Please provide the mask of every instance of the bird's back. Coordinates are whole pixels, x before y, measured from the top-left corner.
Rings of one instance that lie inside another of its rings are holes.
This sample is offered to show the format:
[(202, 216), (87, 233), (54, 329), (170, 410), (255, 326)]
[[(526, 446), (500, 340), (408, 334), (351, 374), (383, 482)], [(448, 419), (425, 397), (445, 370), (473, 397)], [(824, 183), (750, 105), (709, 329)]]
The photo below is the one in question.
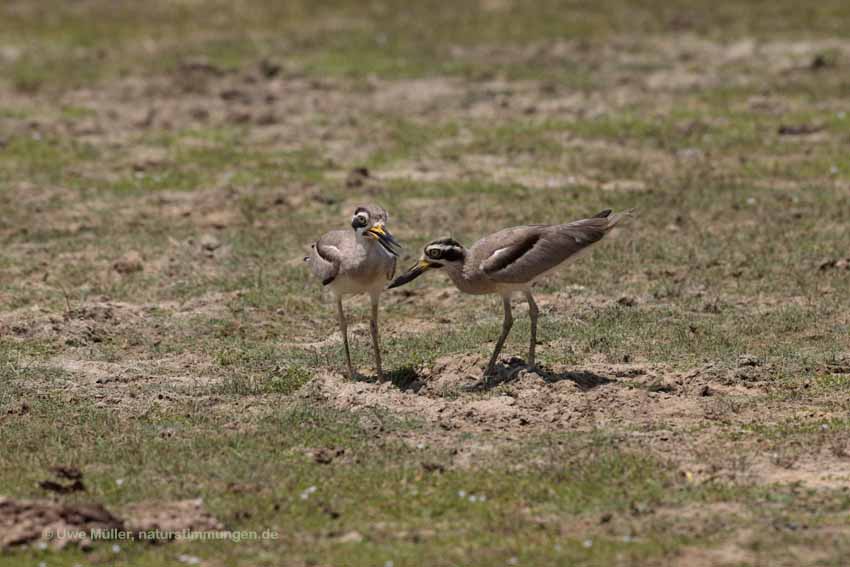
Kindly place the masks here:
[(610, 211), (604, 211), (597, 216), (559, 225), (530, 225), (507, 228), (479, 240), (469, 251), (468, 272), (476, 272), (490, 281), (509, 284), (521, 284), (530, 282), (586, 249), (603, 238), (608, 231), (622, 219), (622, 214), (609, 216)]

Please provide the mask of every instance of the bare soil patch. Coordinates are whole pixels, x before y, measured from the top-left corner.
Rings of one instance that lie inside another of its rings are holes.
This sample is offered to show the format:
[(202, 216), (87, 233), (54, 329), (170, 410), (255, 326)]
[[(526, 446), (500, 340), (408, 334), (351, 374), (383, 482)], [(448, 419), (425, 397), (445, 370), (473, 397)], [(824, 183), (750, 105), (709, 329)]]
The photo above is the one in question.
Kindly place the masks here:
[(120, 515), (116, 515), (99, 504), (73, 504), (47, 500), (21, 500), (9, 498), (0, 498), (0, 527), (3, 533), (0, 543), (0, 550), (26, 545), (45, 544), (59, 550), (70, 545), (90, 550), (93, 542), (91, 535), (99, 533), (114, 533), (126, 531), (134, 534), (158, 531), (163, 537), (152, 540), (157, 542), (166, 541), (183, 531), (214, 531), (223, 529), (223, 525), (204, 509), (202, 500), (198, 499), (170, 502), (143, 502), (127, 506)]

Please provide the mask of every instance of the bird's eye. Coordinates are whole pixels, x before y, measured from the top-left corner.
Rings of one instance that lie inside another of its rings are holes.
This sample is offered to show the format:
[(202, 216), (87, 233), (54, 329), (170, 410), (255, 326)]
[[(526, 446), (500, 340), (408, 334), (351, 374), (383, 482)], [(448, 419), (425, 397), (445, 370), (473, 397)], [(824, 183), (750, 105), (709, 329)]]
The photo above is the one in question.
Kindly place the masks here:
[(440, 258), (441, 252), (439, 249), (434, 248), (426, 250), (426, 254), (429, 258), (436, 259)]

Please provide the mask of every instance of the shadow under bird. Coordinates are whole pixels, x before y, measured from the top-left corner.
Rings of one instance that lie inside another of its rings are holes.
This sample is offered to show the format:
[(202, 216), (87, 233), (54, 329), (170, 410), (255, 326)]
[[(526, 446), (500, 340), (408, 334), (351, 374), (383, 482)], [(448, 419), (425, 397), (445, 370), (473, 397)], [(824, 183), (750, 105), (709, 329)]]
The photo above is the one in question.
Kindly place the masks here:
[(631, 215), (631, 210), (614, 214), (608, 209), (590, 218), (559, 225), (532, 225), (507, 228), (483, 238), (468, 249), (458, 242), (450, 238), (434, 240), (425, 246), (423, 255), (416, 264), (393, 281), (387, 288), (394, 288), (410, 282), (430, 269), (443, 269), (461, 292), (472, 294), (497, 294), (503, 298), (504, 316), (502, 331), (485, 371), (485, 378), (492, 376), (496, 361), (513, 324), (510, 298), (513, 293), (522, 291), (528, 303), (531, 322), (531, 332), (527, 366), (535, 366), (535, 350), (539, 309), (531, 293), (531, 286), (538, 279), (567, 261), (573, 260), (602, 238), (625, 217)]
[(379, 378), (383, 380), (378, 325), (379, 297), (387, 282), (392, 279), (395, 273), (397, 255), (401, 247), (387, 229), (388, 213), (378, 205), (364, 205), (356, 208), (351, 221), (352, 230), (337, 230), (326, 233), (312, 245), (309, 255), (304, 258), (315, 276), (332, 292), (336, 300), (340, 330), (342, 335), (349, 376), (352, 380), (355, 376), (351, 360), (347, 332), (347, 324), (342, 303), (343, 296), (365, 293), (369, 294), (371, 302), (370, 328), (374, 352), (376, 371)]

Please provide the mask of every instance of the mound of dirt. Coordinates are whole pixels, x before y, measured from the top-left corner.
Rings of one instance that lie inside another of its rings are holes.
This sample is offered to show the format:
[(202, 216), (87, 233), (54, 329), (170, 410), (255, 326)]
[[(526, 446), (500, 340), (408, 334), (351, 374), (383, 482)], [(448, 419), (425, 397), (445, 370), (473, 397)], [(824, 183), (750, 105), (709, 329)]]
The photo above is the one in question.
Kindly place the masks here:
[(124, 529), (124, 522), (99, 504), (66, 504), (43, 500), (18, 500), (0, 497), (0, 549), (41, 541), (48, 542), (56, 549), (61, 549), (70, 544), (76, 544), (85, 547), (91, 544), (89, 536), (92, 530)]
[(475, 354), (468, 354), (459, 356), (439, 358), (431, 367), (423, 368), (419, 373), (419, 377), (422, 387), (419, 393), (431, 396), (443, 396), (450, 392), (473, 388), (481, 382), (481, 377), (486, 366), (487, 361), (483, 356)]
[(50, 545), (55, 549), (62, 549), (69, 545), (76, 545), (85, 550), (92, 545), (93, 534), (99, 534), (107, 540), (110, 533), (127, 533), (129, 538), (138, 533), (155, 531), (163, 535), (162, 539), (172, 539), (168, 535), (186, 531), (204, 531), (223, 530), (223, 524), (205, 510), (201, 499), (196, 499), (172, 502), (143, 502), (127, 506), (121, 518), (99, 504), (69, 504), (46, 500), (22, 500), (0, 497), (0, 550), (29, 544), (42, 543)]
[(210, 531), (223, 529), (223, 525), (217, 519), (204, 509), (202, 498), (172, 502), (144, 502), (132, 505), (125, 509), (126, 521), (129, 530), (135, 532), (159, 531), (164, 532), (177, 532), (185, 530), (196, 531)]
[(485, 357), (475, 354), (442, 357), (429, 366), (417, 370), (415, 376), (397, 382), (351, 381), (337, 373), (323, 372), (301, 389), (302, 398), (347, 410), (379, 408), (395, 413), (406, 414), (437, 424), (444, 430), (488, 430), (494, 428), (530, 432), (553, 427), (568, 428), (594, 428), (603, 424), (626, 423), (648, 426), (671, 425), (686, 426), (724, 409), (715, 401), (728, 395), (739, 396), (752, 395), (754, 388), (753, 377), (736, 377), (739, 370), (718, 369), (710, 365), (679, 373), (664, 365), (595, 363), (579, 367), (528, 368), (520, 359), (513, 358), (497, 365), (497, 375), (486, 385), (481, 378), (487, 361)]

